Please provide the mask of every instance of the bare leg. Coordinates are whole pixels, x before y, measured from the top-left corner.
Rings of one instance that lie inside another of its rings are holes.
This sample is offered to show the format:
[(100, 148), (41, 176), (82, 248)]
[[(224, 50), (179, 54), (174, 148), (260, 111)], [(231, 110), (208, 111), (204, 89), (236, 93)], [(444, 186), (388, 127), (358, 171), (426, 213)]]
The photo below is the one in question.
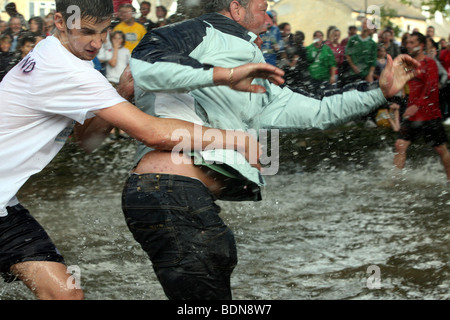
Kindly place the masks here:
[(66, 273), (67, 269), (65, 265), (57, 262), (39, 261), (35, 261), (31, 262), (24, 262), (16, 264), (11, 267), (11, 271), (20, 278), (23, 282), (35, 295), (38, 299), (45, 300), (82, 300), (84, 296), (82, 289), (71, 288), (67, 285), (67, 281), (71, 275), (71, 274)]
[(405, 167), (406, 159), (406, 152), (411, 143), (410, 141), (402, 140), (403, 139), (398, 139), (395, 144), (395, 147), (396, 153), (394, 157), (394, 164), (398, 169), (402, 169)]
[(435, 149), (435, 150), (439, 155), (441, 159), (442, 165), (443, 163), (444, 168), (447, 178), (448, 181), (450, 181), (450, 152), (449, 152), (446, 144), (444, 144), (433, 148)]

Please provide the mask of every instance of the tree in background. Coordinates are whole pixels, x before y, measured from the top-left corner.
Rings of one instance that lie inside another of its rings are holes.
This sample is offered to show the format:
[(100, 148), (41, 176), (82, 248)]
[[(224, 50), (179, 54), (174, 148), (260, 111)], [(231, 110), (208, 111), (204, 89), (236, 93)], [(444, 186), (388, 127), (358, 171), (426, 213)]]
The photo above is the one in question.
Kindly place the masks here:
[[(448, 17), (450, 14), (449, 8), (450, 4), (450, 0), (422, 0), (420, 5), (427, 7), (427, 11), (432, 15), (437, 11), (439, 11), (444, 15)], [(412, 5), (411, 4), (416, 1), (410, 0), (401, 0), (403, 3)]]

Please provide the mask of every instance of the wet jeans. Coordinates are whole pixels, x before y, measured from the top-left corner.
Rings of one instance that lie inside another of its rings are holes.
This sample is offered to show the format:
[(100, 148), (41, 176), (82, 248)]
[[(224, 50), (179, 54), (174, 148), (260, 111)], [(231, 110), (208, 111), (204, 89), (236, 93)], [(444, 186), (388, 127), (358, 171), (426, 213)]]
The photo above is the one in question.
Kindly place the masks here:
[(127, 224), (135, 239), (147, 253), (153, 265), (154, 270), (163, 288), (166, 295), (169, 299), (180, 300), (192, 299), (197, 300), (222, 300), (231, 299), (230, 276), (237, 262), (237, 256), (235, 240), (232, 231), (227, 227), (219, 216), (220, 207), (215, 204), (214, 197), (204, 185), (198, 180), (181, 176), (162, 174), (150, 174), (138, 175), (134, 174), (129, 177), (124, 188), (122, 198), (122, 206)]

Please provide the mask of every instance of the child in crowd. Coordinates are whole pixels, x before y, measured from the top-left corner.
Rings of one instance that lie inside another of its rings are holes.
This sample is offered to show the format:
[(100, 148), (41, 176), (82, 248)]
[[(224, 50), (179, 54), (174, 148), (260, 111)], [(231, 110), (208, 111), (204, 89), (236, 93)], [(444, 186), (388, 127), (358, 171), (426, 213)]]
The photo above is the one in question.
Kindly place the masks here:
[(33, 49), (35, 45), (35, 41), (36, 41), (34, 37), (30, 35), (31, 36), (26, 36), (20, 39), (19, 42), (18, 47), (14, 53), (6, 69), (6, 73), (10, 70), (16, 65), (24, 58), (28, 55), (29, 52)]
[(13, 57), (14, 53), (10, 52), (11, 44), (11, 38), (7, 35), (4, 35), (0, 36), (0, 83), (6, 74), (9, 69), (8, 67)]
[(112, 86), (117, 86), (119, 82), (120, 77), (123, 72), (128, 65), (131, 57), (129, 50), (124, 47), (125, 41), (125, 34), (121, 31), (115, 31), (110, 34), (112, 44), (111, 57), (108, 61), (106, 68), (106, 76), (109, 81), (114, 85)]
[(379, 45), (377, 49), (377, 59), (376, 66), (374, 74), (374, 79), (377, 80), (378, 80), (387, 63), (387, 57), (386, 59), (387, 54), (386, 49), (383, 45)]

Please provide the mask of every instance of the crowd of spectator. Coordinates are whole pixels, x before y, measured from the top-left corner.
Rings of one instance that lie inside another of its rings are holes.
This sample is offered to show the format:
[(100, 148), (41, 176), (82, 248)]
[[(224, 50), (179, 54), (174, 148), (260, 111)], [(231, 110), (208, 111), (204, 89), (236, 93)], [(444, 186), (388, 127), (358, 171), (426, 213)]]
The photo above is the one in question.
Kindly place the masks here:
[[(293, 32), (289, 21), (278, 24), (276, 12), (271, 11), (266, 18), (269, 32), (261, 35), (262, 42), (261, 48), (267, 61), (285, 70), (287, 84), (294, 88), (299, 88), (315, 96), (323, 96), (327, 91), (342, 88), (350, 84), (361, 82), (373, 83), (377, 81), (387, 62), (387, 54), (394, 58), (401, 54), (408, 54), (406, 47), (406, 41), (411, 34), (417, 30), (402, 35), (401, 41), (396, 41), (393, 28), (388, 27), (378, 30), (370, 26), (367, 19), (361, 20), (361, 31), (355, 26), (350, 26), (344, 39), (342, 31), (334, 26), (330, 26), (325, 30), (317, 30), (312, 34), (312, 44), (305, 46), (305, 34), (301, 31)], [(444, 120), (450, 117), (449, 103), (450, 89), (450, 39), (442, 39), (438, 42), (434, 42), (435, 32), (434, 27), (428, 26), (426, 33), (427, 44), (425, 50), (426, 55), (434, 59), (439, 71), (440, 106)], [(405, 110), (408, 96), (408, 86), (389, 103), (399, 105), (401, 113)], [(368, 118), (375, 123), (377, 111)]]
[[(301, 31), (293, 32), (289, 22), (278, 23), (276, 11), (269, 11), (266, 17), (267, 31), (259, 36), (257, 44), (261, 49), (267, 62), (284, 69), (287, 85), (316, 96), (325, 95), (326, 91), (344, 87), (349, 84), (364, 81), (370, 83), (377, 81), (387, 62), (387, 54), (394, 58), (402, 53), (408, 53), (405, 44), (409, 33), (403, 34), (401, 42), (395, 40), (394, 30), (390, 27), (379, 30), (369, 27), (367, 20), (362, 21), (360, 30), (355, 26), (350, 26), (345, 37), (340, 29), (331, 25), (325, 30), (318, 30), (313, 33), (311, 45), (305, 46), (305, 34)], [(151, 11), (151, 2), (143, 1), (140, 5), (138, 18), (137, 9), (130, 3), (121, 4), (115, 17), (112, 22), (109, 35), (98, 56), (94, 61), (95, 67), (106, 76), (113, 85), (117, 85), (120, 75), (127, 65), (133, 49), (149, 30), (168, 24), (167, 9), (163, 6), (156, 6), (157, 22), (152, 21), (147, 17)], [(10, 18), (8, 22), (0, 20), (0, 82), (8, 71), (18, 63), (40, 41), (54, 32), (54, 23), (52, 11), (44, 17), (32, 17), (28, 21), (18, 12), (14, 3), (10, 2), (4, 7)], [(449, 106), (450, 76), (450, 39), (441, 39), (437, 44), (434, 40), (434, 28), (429, 26), (426, 35), (427, 39), (426, 54), (437, 62), (439, 73), (440, 104), (444, 120), (450, 116)], [(399, 93), (397, 102), (404, 105), (407, 87), (404, 92)]]

